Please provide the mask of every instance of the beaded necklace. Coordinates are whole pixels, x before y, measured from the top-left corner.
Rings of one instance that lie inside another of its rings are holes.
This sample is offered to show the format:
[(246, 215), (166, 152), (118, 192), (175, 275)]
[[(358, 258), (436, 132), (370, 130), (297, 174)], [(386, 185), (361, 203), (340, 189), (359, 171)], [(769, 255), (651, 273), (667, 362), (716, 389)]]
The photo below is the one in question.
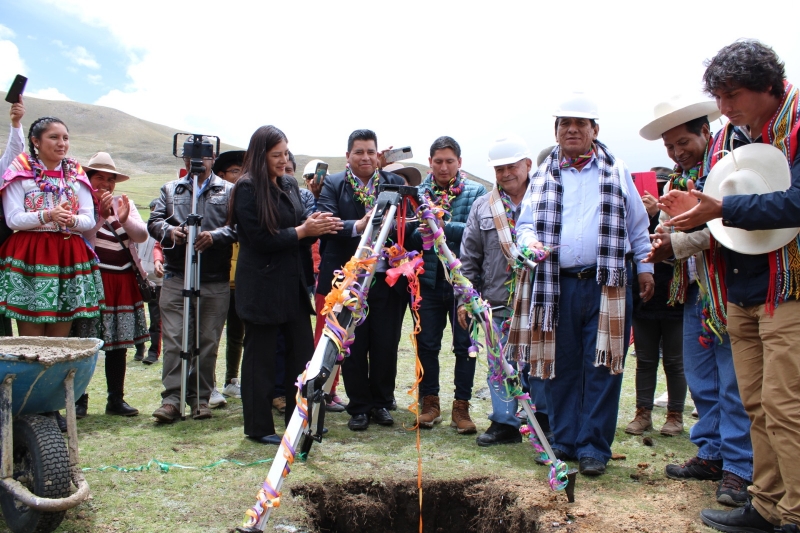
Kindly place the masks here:
[(350, 184), (353, 189), (353, 193), (356, 200), (367, 208), (370, 208), (374, 205), (375, 199), (374, 193), (377, 189), (378, 183), (380, 176), (379, 171), (376, 169), (374, 174), (371, 179), (371, 192), (369, 185), (362, 184), (361, 181), (354, 176), (348, 163), (346, 167), (345, 176), (345, 180)]
[(432, 174), (428, 175), (432, 183), (432, 187), (426, 190), (425, 194), (428, 200), (435, 206), (449, 212), (453, 200), (463, 192), (466, 176), (465, 172), (459, 171), (453, 179), (452, 177), (446, 188), (441, 188), (435, 181)]
[(595, 146), (593, 142), (589, 149), (585, 154), (577, 156), (576, 158), (563, 157), (560, 166), (563, 169), (571, 167), (575, 168), (579, 172), (590, 160), (595, 151)]

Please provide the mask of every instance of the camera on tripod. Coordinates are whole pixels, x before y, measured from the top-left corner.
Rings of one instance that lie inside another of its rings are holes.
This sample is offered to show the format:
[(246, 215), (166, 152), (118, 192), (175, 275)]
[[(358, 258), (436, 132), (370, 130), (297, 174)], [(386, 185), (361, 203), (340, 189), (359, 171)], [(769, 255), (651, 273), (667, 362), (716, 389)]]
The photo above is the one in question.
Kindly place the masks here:
[[(193, 175), (198, 175), (204, 172), (203, 159), (213, 159), (215, 154), (219, 154), (220, 146), (220, 141), (219, 137), (210, 135), (183, 133), (175, 133), (173, 140), (173, 155), (178, 158), (186, 159), (190, 159), (191, 163), (189, 172)], [(183, 139), (182, 148), (181, 153), (178, 153), (179, 139)], [(216, 147), (212, 141), (216, 141)]]

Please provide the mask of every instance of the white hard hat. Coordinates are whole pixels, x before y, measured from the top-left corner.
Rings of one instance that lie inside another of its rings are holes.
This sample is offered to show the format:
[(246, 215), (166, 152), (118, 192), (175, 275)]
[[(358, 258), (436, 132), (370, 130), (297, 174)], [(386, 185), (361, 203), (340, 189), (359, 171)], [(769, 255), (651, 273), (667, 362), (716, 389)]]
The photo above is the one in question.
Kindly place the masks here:
[(567, 117), (593, 119), (599, 119), (598, 108), (597, 104), (592, 98), (581, 92), (577, 92), (570, 95), (565, 101), (564, 100), (552, 116), (557, 117)]
[(324, 163), (324, 161), (317, 159), (312, 159), (305, 165), (302, 176), (311, 175), (315, 174), (317, 163)]
[(488, 160), (489, 166), (496, 167), (515, 163), (523, 159), (530, 158), (530, 151), (526, 143), (520, 136), (513, 134), (509, 134), (494, 141), (489, 151)]

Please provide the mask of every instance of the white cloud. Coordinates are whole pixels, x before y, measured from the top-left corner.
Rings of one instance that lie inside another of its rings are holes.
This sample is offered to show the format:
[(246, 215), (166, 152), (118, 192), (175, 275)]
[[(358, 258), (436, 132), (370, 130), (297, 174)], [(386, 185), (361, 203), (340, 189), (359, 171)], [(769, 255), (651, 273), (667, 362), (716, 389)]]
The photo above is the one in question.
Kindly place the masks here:
[(76, 64), (91, 69), (99, 69), (100, 65), (93, 56), (85, 47), (81, 46), (70, 47), (59, 40), (54, 40), (53, 43), (62, 49), (62, 54)]
[(58, 89), (52, 87), (48, 88), (42, 89), (35, 92), (30, 92), (25, 94), (26, 97), (32, 97), (42, 99), (51, 100), (72, 101), (72, 99), (67, 96), (59, 91)]
[(6, 40), (11, 39), (12, 39), (16, 36), (14, 31), (7, 27), (1, 24), (0, 25), (0, 39)]
[(98, 74), (90, 74), (86, 76), (88, 77), (87, 78), (90, 83), (94, 85), (100, 85), (102, 82), (102, 75)]
[(25, 63), (20, 56), (18, 47), (12, 41), (0, 39), (0, 89), (6, 91), (17, 74), (27, 74), (27, 69)]
[[(452, 135), (462, 145), (465, 169), (491, 180), (494, 175), (485, 163), (488, 146), (499, 133), (513, 130), (527, 139), (534, 154), (554, 141), (552, 112), (563, 95), (580, 87), (593, 93), (601, 104), (601, 139), (635, 171), (670, 162), (661, 144), (642, 140), (637, 131), (652, 118), (654, 104), (675, 93), (698, 90), (703, 61), (727, 43), (744, 36), (756, 37), (773, 46), (786, 62), (788, 78), (800, 84), (800, 33), (774, 31), (774, 12), (753, 10), (745, 0), (731, 0), (723, 11), (714, 5), (678, 0), (659, 10), (657, 21), (641, 2), (621, 0), (599, 9), (591, 0), (574, 0), (567, 9), (560, 3), (511, 0), (476, 9), (463, 2), (408, 0), (402, 3), (355, 0), (344, 3), (310, 0), (306, 2), (250, 2), (230, 0), (222, 10), (209, 0), (198, 0), (192, 5), (197, 16), (187, 15), (184, 3), (142, 0), (133, 11), (127, 4), (102, 0), (48, 0), (56, 9), (67, 10), (85, 25), (107, 28), (131, 56), (128, 86), (113, 88), (97, 102), (154, 122), (219, 135), (225, 141), (245, 147), (253, 131), (262, 124), (274, 124), (285, 131), (295, 154), (344, 155), (347, 135), (355, 128), (368, 127), (377, 131), (381, 147), (412, 145), (418, 162), (427, 162), (427, 148), (438, 135)], [(217, 33), (212, 43), (193, 51), (186, 29)], [(786, 2), (782, 16), (789, 20), (800, 19), (800, 2)]]

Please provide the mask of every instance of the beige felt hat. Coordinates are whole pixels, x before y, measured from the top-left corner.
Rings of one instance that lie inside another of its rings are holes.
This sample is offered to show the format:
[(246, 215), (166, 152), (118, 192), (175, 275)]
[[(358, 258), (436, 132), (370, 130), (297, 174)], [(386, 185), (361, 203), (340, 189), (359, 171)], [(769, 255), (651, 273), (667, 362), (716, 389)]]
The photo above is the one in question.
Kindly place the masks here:
[(118, 175), (116, 181), (117, 183), (128, 180), (129, 176), (123, 174), (117, 171), (113, 160), (109, 154), (105, 152), (98, 152), (92, 156), (87, 164), (83, 166), (85, 171), (91, 170), (107, 172)]
[(647, 140), (660, 140), (663, 133), (692, 120), (705, 116), (708, 117), (709, 122), (718, 119), (721, 115), (715, 102), (711, 100), (701, 100), (696, 97), (692, 98), (678, 95), (667, 101), (657, 104), (654, 109), (654, 119), (640, 130), (640, 135)]
[(407, 166), (400, 163), (393, 163), (383, 168), (382, 171), (393, 173), (405, 178), (409, 186), (418, 186), (422, 179), (422, 175), (418, 168)]
[[(724, 196), (762, 194), (787, 190), (791, 184), (791, 175), (786, 157), (781, 150), (767, 144), (753, 143), (736, 149), (716, 163), (707, 177), (703, 192), (716, 199), (722, 199)], [(754, 255), (763, 254), (782, 248), (796, 237), (800, 228), (786, 228), (770, 230), (747, 230), (724, 226), (722, 219), (718, 218), (707, 223), (711, 232), (718, 242), (727, 248), (743, 254)]]

